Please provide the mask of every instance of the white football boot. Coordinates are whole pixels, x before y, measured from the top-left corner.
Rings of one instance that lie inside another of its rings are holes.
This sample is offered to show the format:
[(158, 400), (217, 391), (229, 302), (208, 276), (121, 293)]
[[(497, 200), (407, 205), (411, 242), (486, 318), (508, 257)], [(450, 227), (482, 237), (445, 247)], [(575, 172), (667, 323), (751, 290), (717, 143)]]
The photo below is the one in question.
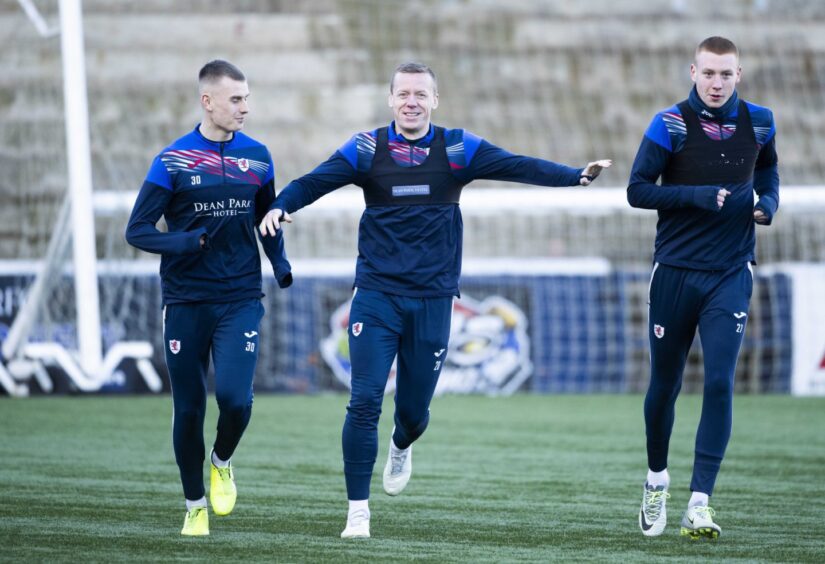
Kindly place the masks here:
[(646, 536), (658, 536), (662, 534), (665, 528), (667, 519), (666, 508), (666, 501), (670, 496), (665, 485), (654, 487), (646, 482), (644, 483), (643, 498), (639, 514), (639, 524), (643, 534)]
[(340, 535), (342, 539), (355, 538), (370, 538), (370, 532), (369, 528), (370, 522), (370, 514), (368, 509), (359, 509), (349, 513), (347, 519), (347, 523), (345, 528)]
[(408, 448), (402, 450), (397, 448), (394, 443), (391, 435), (390, 446), (387, 460), (383, 474), (383, 487), (385, 492), (391, 496), (395, 496), (401, 493), (408, 483), (411, 476), (412, 464), (412, 444)]

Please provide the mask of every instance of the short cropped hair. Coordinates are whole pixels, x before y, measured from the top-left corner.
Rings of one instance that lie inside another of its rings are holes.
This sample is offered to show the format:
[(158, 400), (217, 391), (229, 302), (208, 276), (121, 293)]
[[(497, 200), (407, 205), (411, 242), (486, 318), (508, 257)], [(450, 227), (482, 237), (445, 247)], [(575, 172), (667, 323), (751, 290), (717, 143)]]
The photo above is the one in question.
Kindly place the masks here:
[(246, 77), (239, 68), (225, 60), (216, 59), (209, 62), (202, 67), (199, 72), (199, 83), (202, 84), (206, 82), (215, 82), (226, 76), (233, 80), (241, 82), (246, 81)]
[(426, 73), (430, 75), (433, 81), (434, 91), (437, 92), (437, 79), (433, 70), (428, 66), (422, 63), (412, 62), (407, 62), (398, 65), (392, 74), (390, 84), (390, 93), (393, 93), (394, 83), (394, 79), (397, 73), (420, 74)]
[(726, 38), (719, 36), (714, 36), (704, 39), (697, 47), (695, 53), (697, 55), (702, 51), (707, 51), (718, 55), (733, 54), (738, 58), (739, 54), (737, 47), (733, 42)]

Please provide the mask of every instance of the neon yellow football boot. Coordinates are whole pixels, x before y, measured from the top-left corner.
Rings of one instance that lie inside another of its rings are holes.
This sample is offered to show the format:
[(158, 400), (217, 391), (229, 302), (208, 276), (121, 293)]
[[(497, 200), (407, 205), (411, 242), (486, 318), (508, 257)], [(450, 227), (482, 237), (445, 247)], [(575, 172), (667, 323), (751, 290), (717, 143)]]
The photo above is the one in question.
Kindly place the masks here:
[(224, 468), (219, 468), (210, 462), (211, 469), (210, 478), (210, 500), (213, 510), (216, 515), (222, 516), (230, 514), (234, 507), (236, 501), (237, 493), (233, 472), (231, 464)]
[(682, 519), (681, 526), (681, 536), (688, 536), (693, 540), (697, 540), (702, 538), (713, 539), (717, 539), (721, 534), (721, 527), (712, 520), (716, 512), (711, 508), (707, 506), (692, 506), (687, 509)]
[(184, 525), (181, 531), (181, 535), (190, 536), (205, 536), (209, 534), (208, 511), (206, 507), (194, 507), (186, 513)]

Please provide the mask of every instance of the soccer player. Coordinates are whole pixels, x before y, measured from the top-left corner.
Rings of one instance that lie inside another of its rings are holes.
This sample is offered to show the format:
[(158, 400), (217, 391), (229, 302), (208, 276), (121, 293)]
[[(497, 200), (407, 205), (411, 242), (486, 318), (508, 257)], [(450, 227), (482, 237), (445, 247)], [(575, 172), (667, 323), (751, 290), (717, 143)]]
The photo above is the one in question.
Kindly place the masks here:
[(411, 446), (428, 426), (430, 402), (447, 353), (453, 297), (458, 296), (462, 251), (462, 219), (458, 204), (462, 188), (474, 179), (490, 179), (550, 186), (588, 185), (610, 161), (596, 161), (578, 169), (535, 158), (511, 154), (463, 129), (447, 129), (431, 125), (431, 115), (439, 103), (436, 75), (424, 64), (408, 63), (396, 67), (390, 82), (389, 104), (395, 118), (389, 126), (356, 134), (317, 169), (287, 185), (259, 226), (263, 235), (277, 235), (281, 221), (291, 222), (290, 214), (338, 188), (352, 183), (363, 188), (366, 207), (359, 225), (359, 251), (350, 316), (349, 339), (352, 390), (342, 434), (345, 479), (349, 503), (348, 519), (342, 538), (369, 537), (370, 514), (368, 504), (371, 477), (377, 454), (378, 424), (386, 382), (394, 357), (398, 356), (396, 384), (394, 427), (382, 482), (386, 494), (399, 495), (411, 476)]
[[(654, 259), (649, 289), (649, 336), (651, 352), (651, 378), (644, 405), (647, 442), (648, 472), (638, 521), (645, 536), (659, 536), (666, 526), (666, 501), (669, 496), (668, 449), (686, 358), (698, 327), (704, 354), (704, 387), (702, 413), (696, 437), (690, 499), (681, 523), (682, 536), (717, 538), (722, 530), (713, 520), (715, 512), (708, 504), (731, 432), (735, 366), (745, 330), (753, 284), (752, 264), (755, 260), (755, 224), (770, 225), (779, 203), (775, 127), (771, 110), (737, 98), (736, 86), (742, 77), (737, 47), (728, 39), (712, 36), (698, 44), (690, 71), (694, 86), (686, 100), (657, 114), (647, 128), (632, 169), (626, 198), (633, 207), (659, 210)], [(754, 190), (760, 199), (754, 206)]]
[[(208, 517), (202, 473), (205, 456), (203, 426), (206, 403), (206, 381), (210, 351), (215, 371), (216, 397), (220, 413), (211, 454), (210, 501), (216, 515), (228, 515), (235, 505), (236, 491), (231, 458), (250, 419), (253, 396), (252, 383), (259, 349), (258, 328), (263, 315), (261, 262), (254, 229), (274, 200), (274, 167), (267, 147), (240, 132), (247, 117), (249, 89), (244, 74), (230, 62), (214, 59), (199, 71), (199, 88), (203, 119), (194, 130), (168, 146), (155, 158), (137, 198), (126, 231), (126, 240), (137, 248), (162, 255), (160, 270), (163, 297), (165, 353), (173, 397), (173, 443), (187, 507), (182, 535), (209, 535)], [(281, 234), (260, 239), (280, 287), (288, 287), (293, 279), (285, 253)], [(161, 233), (155, 225), (163, 214), (169, 230)]]

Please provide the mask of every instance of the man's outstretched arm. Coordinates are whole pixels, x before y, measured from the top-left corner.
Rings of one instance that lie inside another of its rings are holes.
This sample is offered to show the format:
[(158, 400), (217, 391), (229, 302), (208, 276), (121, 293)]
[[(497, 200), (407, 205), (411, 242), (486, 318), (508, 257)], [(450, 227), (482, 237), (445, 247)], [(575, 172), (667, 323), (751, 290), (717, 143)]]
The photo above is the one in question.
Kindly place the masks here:
[[(612, 164), (610, 160), (601, 160), (588, 163), (585, 168), (575, 168), (538, 158), (514, 154), (481, 139), (475, 152), (470, 156), (469, 165), (460, 173), (467, 176), (468, 180), (479, 179), (499, 180), (544, 186), (562, 186), (589, 185), (603, 170)], [(465, 137), (473, 135), (465, 132)]]
[(318, 166), (311, 172), (289, 183), (279, 194), (270, 207), (270, 211), (265, 215), (259, 225), (260, 232), (262, 236), (273, 235), (281, 228), (280, 222), (292, 223), (290, 214), (310, 204), (325, 195), (339, 188), (355, 182), (356, 170), (340, 152), (336, 151), (328, 160)]

